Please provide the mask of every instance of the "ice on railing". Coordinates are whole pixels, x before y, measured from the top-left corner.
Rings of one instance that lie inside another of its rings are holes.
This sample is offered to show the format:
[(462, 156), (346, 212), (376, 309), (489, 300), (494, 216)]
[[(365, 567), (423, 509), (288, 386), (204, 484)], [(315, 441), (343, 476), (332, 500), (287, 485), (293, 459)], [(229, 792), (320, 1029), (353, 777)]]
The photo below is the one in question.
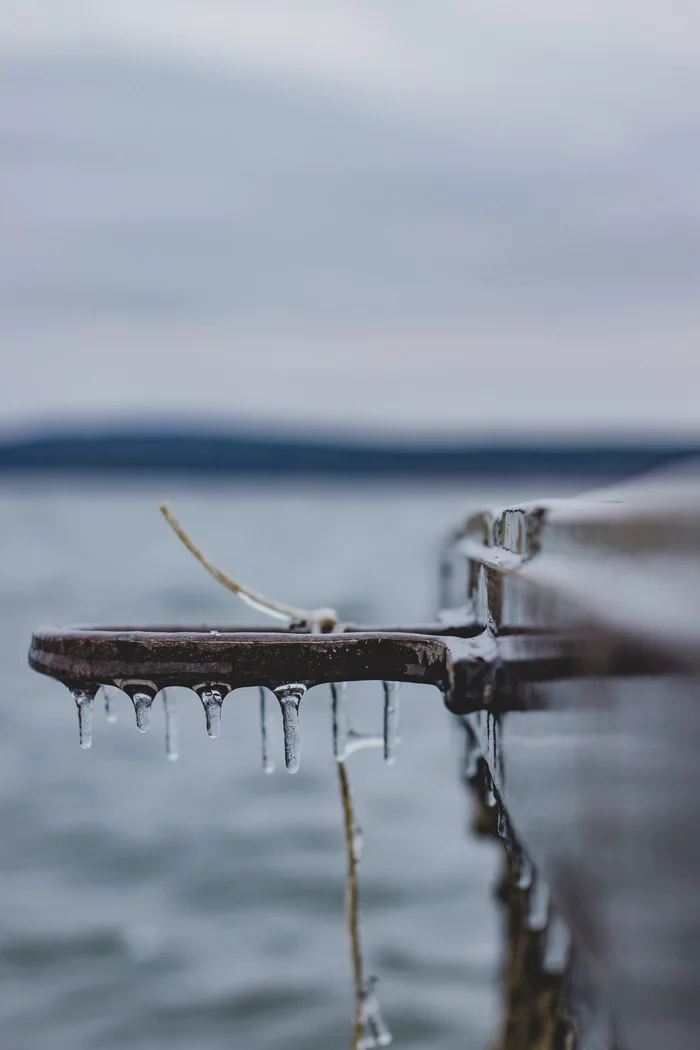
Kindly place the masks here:
[(74, 688), (71, 691), (77, 707), (79, 724), (79, 738), (80, 746), (84, 749), (90, 748), (92, 743), (92, 730), (94, 702), (97, 690), (88, 688)]
[[(389, 764), (393, 763), (398, 742), (399, 683), (383, 682), (384, 700), (383, 732), (379, 734), (357, 732), (348, 725), (347, 683), (332, 683), (333, 753), (336, 760), (342, 762), (355, 752), (368, 748), (383, 749), (384, 758)], [(308, 687), (305, 683), (293, 683), (277, 687), (273, 690), (282, 710), (286, 769), (290, 772), (298, 772), (300, 751), (299, 728), (299, 704)], [(158, 692), (156, 683), (133, 680), (115, 680), (113, 684), (128, 694), (134, 707), (137, 729), (144, 734), (150, 730), (152, 705)], [(209, 681), (193, 687), (204, 708), (208, 735), (214, 739), (220, 735), (223, 701), (231, 690), (229, 684)], [(166, 688), (162, 692), (165, 720), (165, 740), (167, 757), (174, 762), (179, 756), (179, 736), (175, 713), (175, 700)], [(81, 730), (81, 746), (90, 747), (92, 702), (98, 686), (93, 688), (76, 687), (71, 690), (78, 706)], [(262, 768), (268, 775), (276, 769), (269, 750), (270, 728), (270, 714), (265, 688), (260, 687), (259, 698)], [(105, 714), (108, 722), (117, 721), (117, 715), (109, 689), (105, 687)]]

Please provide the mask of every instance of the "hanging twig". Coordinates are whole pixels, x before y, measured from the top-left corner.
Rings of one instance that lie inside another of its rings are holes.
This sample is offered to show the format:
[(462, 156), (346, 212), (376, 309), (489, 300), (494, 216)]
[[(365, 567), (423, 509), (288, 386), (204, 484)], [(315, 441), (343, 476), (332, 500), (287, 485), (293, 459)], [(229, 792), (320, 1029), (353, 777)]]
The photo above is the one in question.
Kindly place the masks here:
[(346, 902), (348, 931), (350, 941), (355, 1004), (351, 1050), (357, 1050), (362, 1030), (362, 996), (364, 987), (359, 923), (359, 899), (357, 869), (357, 859), (355, 849), (355, 825), (350, 788), (345, 765), (342, 761), (338, 761), (337, 766), (340, 791), (343, 809), (347, 860)]
[(221, 570), (210, 561), (197, 546), (172, 512), (167, 504), (161, 504), (160, 510), (166, 520), (181, 541), (194, 556), (217, 581), (248, 603), (272, 616), (289, 621), (309, 623), (313, 631), (327, 631), (332, 629), (338, 621), (337, 612), (328, 608), (321, 608), (314, 610), (306, 610), (285, 604), (266, 597)]
[[(348, 933), (350, 942), (354, 993), (354, 1014), (352, 1034), (352, 1050), (358, 1050), (362, 1034), (362, 1001), (364, 986), (359, 921), (359, 901), (356, 847), (356, 830), (349, 783), (344, 763), (338, 760), (337, 767), (343, 813), (347, 860), (346, 902)], [(337, 613), (333, 609), (323, 608), (310, 611), (287, 605), (261, 595), (221, 570), (210, 561), (197, 546), (170, 510), (167, 504), (162, 504), (160, 510), (167, 522), (186, 547), (213, 577), (225, 587), (249, 603), (273, 616), (289, 621), (307, 622), (313, 631), (328, 631), (334, 628), (338, 620)]]

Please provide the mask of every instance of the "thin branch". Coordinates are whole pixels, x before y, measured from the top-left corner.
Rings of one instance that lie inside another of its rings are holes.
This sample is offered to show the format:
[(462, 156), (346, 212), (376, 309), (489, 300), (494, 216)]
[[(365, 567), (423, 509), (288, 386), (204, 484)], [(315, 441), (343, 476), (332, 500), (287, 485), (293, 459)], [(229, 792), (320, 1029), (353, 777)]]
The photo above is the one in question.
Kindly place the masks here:
[(313, 629), (321, 631), (331, 629), (337, 623), (338, 617), (334, 610), (325, 608), (306, 610), (285, 604), (266, 597), (221, 570), (209, 560), (197, 546), (172, 512), (166, 503), (159, 508), (165, 519), (185, 546), (212, 576), (225, 587), (258, 609), (278, 618), (290, 621), (299, 621), (311, 623)]
[(339, 784), (343, 810), (347, 860), (347, 873), (346, 900), (348, 931), (350, 941), (355, 1002), (352, 1041), (352, 1050), (357, 1050), (362, 1032), (362, 1011), (363, 975), (359, 920), (359, 899), (357, 869), (357, 860), (354, 843), (355, 835), (355, 825), (351, 794), (345, 764), (339, 761), (337, 765)]

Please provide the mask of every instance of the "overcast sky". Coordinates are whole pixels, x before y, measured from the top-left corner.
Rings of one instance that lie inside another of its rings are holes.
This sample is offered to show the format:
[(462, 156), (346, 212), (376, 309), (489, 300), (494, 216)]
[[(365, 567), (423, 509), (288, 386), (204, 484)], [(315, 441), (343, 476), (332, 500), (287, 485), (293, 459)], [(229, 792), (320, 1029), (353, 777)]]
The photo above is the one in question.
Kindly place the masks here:
[(0, 386), (0, 420), (6, 426), (66, 418), (84, 420), (137, 415), (427, 429), (698, 429), (700, 373), (700, 6), (695, 2), (521, 2), (345, 3), (338, 0), (122, 0), (117, 4), (72, 0), (0, 0), (0, 208), (0, 326), (6, 382)]

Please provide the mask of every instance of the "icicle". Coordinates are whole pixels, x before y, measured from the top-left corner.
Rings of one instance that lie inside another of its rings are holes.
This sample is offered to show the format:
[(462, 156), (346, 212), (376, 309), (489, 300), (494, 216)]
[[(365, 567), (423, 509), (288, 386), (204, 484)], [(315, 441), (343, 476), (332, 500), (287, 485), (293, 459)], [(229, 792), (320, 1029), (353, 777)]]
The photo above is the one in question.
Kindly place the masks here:
[(499, 799), (498, 802), (499, 807), (497, 828), (498, 834), (503, 840), (505, 849), (507, 853), (512, 853), (515, 845), (513, 833), (506, 811)]
[(549, 913), (549, 889), (544, 879), (535, 873), (530, 891), (526, 921), (526, 925), (529, 930), (535, 931), (542, 930), (546, 927)]
[(522, 852), (515, 838), (511, 824), (506, 810), (500, 798), (497, 798), (498, 810), (498, 817), (497, 828), (498, 834), (503, 840), (506, 852), (512, 856), (515, 864), (519, 864), (519, 857)]
[(275, 767), (274, 763), (270, 757), (268, 749), (268, 717), (266, 701), (266, 692), (264, 687), (260, 687), (260, 714), (261, 736), (262, 764), (264, 773), (269, 775), (275, 773)]
[(112, 699), (108, 690), (104, 689), (104, 708), (106, 721), (111, 724), (116, 723), (118, 719), (117, 713), (113, 706)]
[(144, 733), (149, 732), (151, 723), (151, 707), (153, 700), (153, 696), (147, 692), (134, 692), (132, 699), (135, 712), (137, 728), (139, 732)]
[(399, 741), (398, 735), (399, 713), (399, 696), (400, 682), (383, 682), (384, 696), (383, 748), (385, 761), (389, 764), (393, 764), (395, 760), (395, 749)]
[(179, 757), (179, 729), (177, 719), (175, 700), (169, 694), (167, 690), (163, 690), (162, 694), (165, 717), (165, 738), (166, 754), (169, 761), (176, 761)]
[(94, 701), (97, 690), (91, 687), (72, 688), (71, 692), (77, 706), (79, 723), (79, 738), (80, 746), (84, 749), (90, 748), (92, 744), (92, 726)]
[(374, 991), (377, 983), (377, 977), (370, 976), (363, 989), (361, 999), (361, 1036), (357, 1043), (357, 1050), (372, 1050), (390, 1045), (392, 1041), (392, 1035), (383, 1020), (380, 1005)]
[(571, 942), (569, 927), (553, 907), (550, 912), (545, 934), (545, 944), (542, 964), (544, 972), (555, 975), (560, 975), (565, 972), (569, 961)]
[(465, 748), (464, 771), (463, 776), (466, 783), (471, 784), (476, 780), (479, 770), (479, 760), (481, 756), (481, 752), (476, 734), (469, 724), (464, 722), (465, 734)]
[(516, 880), (516, 887), (520, 890), (528, 890), (532, 885), (534, 874), (532, 866), (525, 852), (522, 850), (519, 859), (519, 868)]
[(346, 682), (331, 684), (332, 710), (333, 752), (336, 761), (344, 761), (346, 756), (348, 731), (347, 710), (347, 696), (348, 686)]
[(206, 719), (207, 733), (210, 738), (217, 738), (220, 732), (221, 718), (223, 699), (230, 690), (226, 685), (215, 683), (205, 683), (194, 688), (200, 698), (204, 708)]
[(496, 798), (493, 789), (493, 783), (491, 774), (485, 761), (481, 760), (482, 770), (482, 781), (480, 789), (480, 793), (482, 804), (487, 808), (492, 808), (496, 803)]
[(296, 683), (279, 687), (274, 690), (281, 707), (283, 719), (285, 762), (288, 772), (295, 773), (299, 770), (299, 704), (307, 688), (305, 684)]
[(347, 695), (348, 683), (331, 684), (332, 706), (333, 751), (336, 761), (343, 762), (352, 754), (366, 748), (378, 748), (385, 747), (385, 735), (359, 733), (349, 727), (348, 722)]

